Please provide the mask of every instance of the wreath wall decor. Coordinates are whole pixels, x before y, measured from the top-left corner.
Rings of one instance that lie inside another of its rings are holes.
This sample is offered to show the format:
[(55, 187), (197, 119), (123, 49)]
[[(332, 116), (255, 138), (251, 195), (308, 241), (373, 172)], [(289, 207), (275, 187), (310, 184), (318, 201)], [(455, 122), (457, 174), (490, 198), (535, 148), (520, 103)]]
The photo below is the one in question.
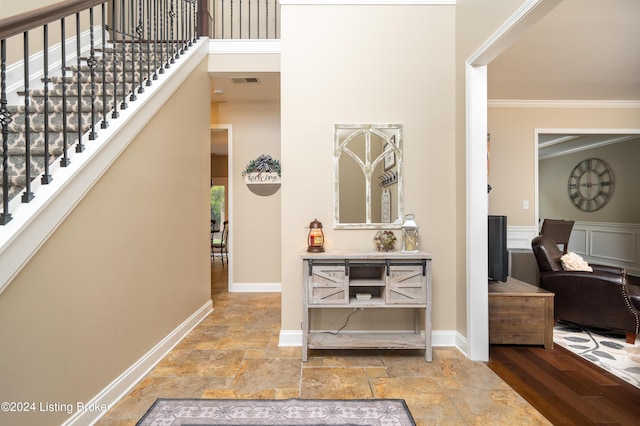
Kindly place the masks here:
[(254, 193), (258, 195), (272, 195), (279, 189), (281, 181), (281, 165), (279, 161), (271, 156), (263, 154), (254, 160), (250, 161), (242, 172), (247, 187)]

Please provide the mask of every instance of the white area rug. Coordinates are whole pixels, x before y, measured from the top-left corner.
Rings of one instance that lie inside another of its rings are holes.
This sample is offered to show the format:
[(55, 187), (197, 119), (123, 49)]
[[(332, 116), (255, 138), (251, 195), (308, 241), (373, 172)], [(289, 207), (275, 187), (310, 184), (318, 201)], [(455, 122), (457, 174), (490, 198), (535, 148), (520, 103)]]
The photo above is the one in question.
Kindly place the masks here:
[(416, 426), (404, 400), (398, 399), (344, 400), (309, 400), (299, 399), (277, 400), (241, 400), (219, 399), (158, 399), (137, 424), (141, 426), (154, 425), (211, 425), (355, 425)]
[(604, 330), (583, 327), (572, 323), (558, 322), (554, 329), (554, 343), (559, 345), (578, 355), (639, 388), (640, 388), (640, 338), (637, 338), (634, 345), (627, 344), (624, 335), (610, 333)]

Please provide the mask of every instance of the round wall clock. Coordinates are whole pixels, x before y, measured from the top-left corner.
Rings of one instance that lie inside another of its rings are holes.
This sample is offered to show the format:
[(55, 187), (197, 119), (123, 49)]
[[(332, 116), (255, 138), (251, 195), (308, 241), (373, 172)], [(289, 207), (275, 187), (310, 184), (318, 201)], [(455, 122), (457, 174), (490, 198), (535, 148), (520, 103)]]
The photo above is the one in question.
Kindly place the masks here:
[(600, 159), (594, 158), (590, 158), (582, 161), (575, 166), (568, 180), (568, 191), (569, 197), (574, 206), (583, 211), (588, 212), (592, 212), (600, 209), (606, 204), (612, 195), (614, 183), (613, 172), (607, 163)]

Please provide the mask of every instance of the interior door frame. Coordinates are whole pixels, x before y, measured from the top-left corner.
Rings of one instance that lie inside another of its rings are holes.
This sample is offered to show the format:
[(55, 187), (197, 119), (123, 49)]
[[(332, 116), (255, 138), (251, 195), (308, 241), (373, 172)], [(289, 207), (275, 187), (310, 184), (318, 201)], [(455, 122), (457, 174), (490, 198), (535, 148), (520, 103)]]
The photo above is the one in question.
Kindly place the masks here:
[(487, 146), (486, 141), (488, 108), (487, 77), (488, 65), (534, 24), (541, 19), (562, 0), (528, 0), (512, 15), (466, 60), (465, 68), (466, 100), (466, 129), (465, 133), (466, 155), (466, 319), (467, 323), (466, 354), (472, 360), (489, 361), (488, 311), (488, 257), (487, 214), (488, 210), (487, 179)]
[[(211, 124), (211, 129), (220, 130), (226, 130), (227, 134), (227, 141), (228, 151), (227, 155), (228, 161), (227, 185), (226, 190), (227, 194), (226, 198), (228, 214), (227, 219), (232, 226), (234, 223), (234, 216), (233, 189), (234, 185), (233, 158), (233, 126), (229, 124), (219, 124), (215, 125)], [(227, 248), (229, 254), (227, 257), (228, 286), (228, 291), (231, 292), (233, 287), (233, 246), (234, 233), (231, 227), (228, 235)]]

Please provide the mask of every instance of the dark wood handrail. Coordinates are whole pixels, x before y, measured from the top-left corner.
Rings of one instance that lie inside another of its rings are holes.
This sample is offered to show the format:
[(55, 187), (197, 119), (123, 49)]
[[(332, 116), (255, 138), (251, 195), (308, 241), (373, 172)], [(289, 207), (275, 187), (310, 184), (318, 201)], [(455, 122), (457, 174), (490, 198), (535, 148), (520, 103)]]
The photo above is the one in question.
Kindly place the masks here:
[(107, 2), (109, 0), (68, 0), (46, 6), (9, 17), (0, 20), (0, 39), (5, 39), (42, 26), (60, 19), (88, 9), (94, 6)]

